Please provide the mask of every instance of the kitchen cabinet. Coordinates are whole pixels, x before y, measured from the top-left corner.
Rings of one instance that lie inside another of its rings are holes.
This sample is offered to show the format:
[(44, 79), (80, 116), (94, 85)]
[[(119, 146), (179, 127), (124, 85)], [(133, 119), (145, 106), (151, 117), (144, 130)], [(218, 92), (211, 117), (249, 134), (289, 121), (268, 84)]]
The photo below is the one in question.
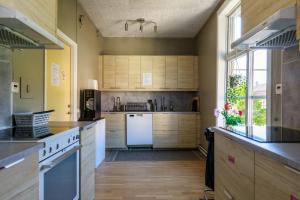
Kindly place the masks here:
[(197, 129), (196, 121), (197, 123), (197, 115), (199, 114), (191, 113), (187, 114), (183, 113), (159, 113), (161, 114), (153, 113), (153, 147), (156, 148), (196, 148), (198, 144), (197, 141), (198, 135), (201, 131)]
[(278, 200), (288, 199), (295, 200), (300, 199), (300, 171), (299, 171), (281, 163), (265, 156), (260, 153), (256, 153), (255, 156), (255, 200), (263, 200), (267, 199)]
[(79, 199), (89, 200), (93, 200), (95, 197), (95, 173), (96, 153), (96, 149), (95, 151), (96, 145), (95, 141), (96, 137), (96, 126), (94, 125), (91, 125), (84, 127), (80, 134), (80, 142), (82, 146), (81, 148), (80, 155), (80, 164), (81, 176), (80, 180), (81, 184), (80, 189), (81, 190), (80, 194), (81, 198)]
[(0, 5), (3, 6), (16, 10), (24, 15), (53, 35), (56, 35), (57, 19), (57, 0), (0, 0)]
[(115, 89), (116, 87), (116, 75), (115, 73), (116, 69), (115, 56), (103, 56), (103, 88), (110, 89)]
[(115, 59), (115, 63), (116, 65), (115, 70), (115, 74), (116, 88), (119, 89), (127, 89), (129, 86), (129, 76), (128, 72), (129, 68), (129, 60), (128, 56), (116, 56)]
[(178, 88), (178, 61), (177, 56), (166, 56), (166, 88), (169, 89), (174, 89)]
[(105, 118), (106, 120), (106, 132), (105, 136), (106, 144), (106, 148), (126, 148), (126, 131), (125, 118), (125, 114), (123, 113), (101, 113), (101, 116)]
[[(153, 70), (152, 72), (153, 61), (151, 56), (141, 56), (141, 88), (144, 89), (148, 89), (152, 88), (153, 82)], [(148, 81), (145, 80), (148, 79)]]
[(100, 56), (99, 61), (103, 64), (99, 64), (100, 76), (101, 83), (99, 84), (101, 90), (106, 91), (198, 91), (199, 85), (199, 79), (198, 58), (194, 56), (123, 56), (103, 55), (105, 56)]
[(153, 88), (156, 89), (165, 89), (166, 73), (166, 57), (164, 56), (153, 56)]
[(178, 59), (178, 88), (183, 89), (190, 89), (194, 88), (194, 56), (179, 56)]
[(255, 0), (257, 1), (249, 0), (241, 0), (241, 14), (243, 26), (243, 31), (241, 32), (245, 33), (261, 23), (267, 18), (273, 14), (281, 8), (284, 8), (296, 4), (296, 0), (275, 0), (277, 1), (271, 0)]
[(141, 61), (140, 56), (129, 56), (129, 89), (137, 89), (141, 88)]
[(215, 134), (215, 200), (233, 199), (244, 200), (254, 200), (254, 151), (234, 141), (219, 134)]
[(15, 165), (8, 168), (4, 168), (0, 169), (0, 180), (1, 184), (0, 193), (0, 200), (9, 200), (13, 199), (24, 200), (38, 200), (39, 196), (39, 173), (38, 158), (38, 154), (36, 153), (30, 156), (26, 157), (23, 161)]

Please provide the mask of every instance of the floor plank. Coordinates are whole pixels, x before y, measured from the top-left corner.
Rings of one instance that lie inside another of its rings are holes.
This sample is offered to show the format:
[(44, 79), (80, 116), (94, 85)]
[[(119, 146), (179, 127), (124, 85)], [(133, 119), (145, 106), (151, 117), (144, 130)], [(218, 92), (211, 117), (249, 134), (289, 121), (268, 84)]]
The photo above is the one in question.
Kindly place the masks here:
[(149, 161), (111, 162), (106, 162), (101, 165), (101, 167), (96, 170), (96, 200), (174, 200), (198, 200), (202, 195), (203, 190), (205, 189), (204, 182), (205, 161), (201, 160), (199, 161), (157, 161), (153, 162)]

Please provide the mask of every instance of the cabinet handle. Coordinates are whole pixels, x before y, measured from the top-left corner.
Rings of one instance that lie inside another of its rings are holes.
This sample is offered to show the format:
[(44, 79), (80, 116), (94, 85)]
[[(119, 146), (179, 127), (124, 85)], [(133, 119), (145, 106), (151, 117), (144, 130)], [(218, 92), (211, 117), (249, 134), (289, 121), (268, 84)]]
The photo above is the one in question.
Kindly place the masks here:
[(228, 155), (228, 160), (231, 164), (235, 164), (235, 157), (230, 155)]
[(223, 191), (225, 195), (227, 198), (227, 199), (232, 200), (233, 200), (233, 198), (230, 194), (225, 188)]
[(24, 161), (26, 159), (22, 158), (12, 163), (5, 166), (3, 167), (7, 169), (16, 165)]
[(300, 171), (297, 170), (289, 166), (285, 165), (283, 166), (290, 171), (299, 175), (300, 175)]

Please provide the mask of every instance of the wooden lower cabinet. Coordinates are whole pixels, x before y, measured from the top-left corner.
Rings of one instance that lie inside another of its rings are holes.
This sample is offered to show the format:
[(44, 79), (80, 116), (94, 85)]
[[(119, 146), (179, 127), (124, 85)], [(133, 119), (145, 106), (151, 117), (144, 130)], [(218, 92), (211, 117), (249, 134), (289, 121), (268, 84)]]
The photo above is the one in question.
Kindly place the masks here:
[(39, 196), (39, 174), (38, 157), (37, 153), (30, 156), (26, 157), (24, 161), (9, 168), (0, 169), (0, 181), (1, 185), (0, 190), (0, 200), (38, 200)]
[(264, 200), (268, 199), (277, 200), (296, 200), (300, 199), (300, 171), (292, 168), (279, 162), (269, 158), (259, 153), (256, 153), (255, 158), (255, 200)]
[(103, 113), (100, 115), (106, 119), (106, 131), (105, 138), (106, 142), (105, 147), (108, 148), (126, 148), (126, 124), (125, 113)]
[(80, 140), (82, 147), (81, 146), (80, 159), (80, 163), (81, 175), (80, 180), (81, 184), (80, 189), (81, 190), (80, 195), (80, 199), (83, 200), (93, 200), (95, 197), (95, 161), (96, 157), (95, 152), (95, 145), (96, 147), (95, 140), (96, 127), (95, 125), (91, 125), (91, 126), (84, 127), (80, 134)]
[(156, 114), (156, 112), (153, 116), (153, 147), (156, 148), (196, 148), (198, 144), (197, 140), (199, 131), (196, 125), (197, 118), (197, 114), (191, 113), (192, 114), (176, 113), (168, 113)]
[(228, 199), (241, 200), (254, 200), (254, 151), (243, 146), (234, 141), (219, 134), (215, 134), (215, 200), (224, 200)]

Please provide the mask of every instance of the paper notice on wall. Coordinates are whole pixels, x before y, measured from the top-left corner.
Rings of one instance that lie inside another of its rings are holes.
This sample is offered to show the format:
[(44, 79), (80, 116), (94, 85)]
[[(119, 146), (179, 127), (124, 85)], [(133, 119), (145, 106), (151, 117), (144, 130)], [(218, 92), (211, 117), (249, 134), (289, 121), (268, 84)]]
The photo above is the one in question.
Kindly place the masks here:
[(148, 86), (152, 85), (152, 73), (143, 73), (143, 83), (142, 81), (143, 85), (144, 86)]
[(54, 86), (59, 86), (60, 84), (60, 66), (58, 64), (52, 63), (51, 68), (51, 84)]

